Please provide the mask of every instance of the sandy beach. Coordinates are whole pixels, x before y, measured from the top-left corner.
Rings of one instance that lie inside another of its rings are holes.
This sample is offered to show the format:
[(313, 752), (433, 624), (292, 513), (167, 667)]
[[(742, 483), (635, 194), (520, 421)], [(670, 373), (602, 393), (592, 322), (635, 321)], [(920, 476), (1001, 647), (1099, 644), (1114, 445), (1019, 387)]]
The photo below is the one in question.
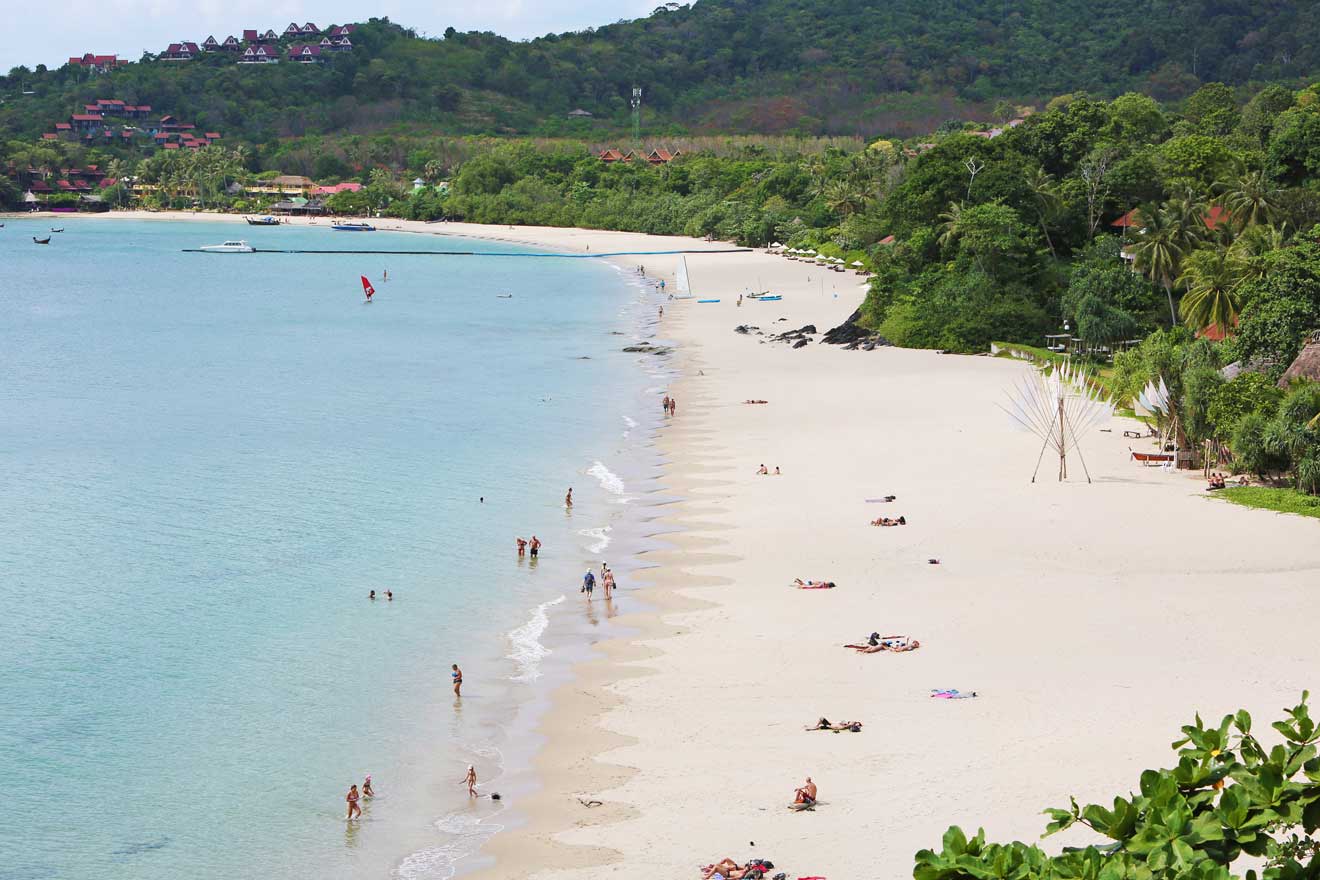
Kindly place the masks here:
[[(1207, 496), (1202, 480), (1133, 464), (1119, 418), (1089, 435), (1081, 448), (1094, 483), (1073, 463), (1073, 481), (1059, 484), (1049, 463), (1029, 482), (1040, 444), (996, 406), (1028, 366), (1016, 361), (889, 348), (866, 352), (814, 344), (799, 349), (733, 330), (744, 323), (768, 332), (837, 325), (862, 302), (862, 279), (758, 252), (687, 256), (695, 294), (720, 303), (666, 302), (656, 339), (676, 343), (678, 412), (661, 431), (664, 496), (683, 500), (655, 508), (654, 528), (671, 546), (648, 556), (650, 581), (626, 588), (619, 604), (650, 609), (619, 617), (635, 634), (598, 644), (542, 722), (541, 791), (514, 806), (528, 820), (489, 845), (495, 864), (481, 873), (502, 878), (601, 878), (625, 871), (697, 880), (700, 866), (722, 858), (769, 858), (790, 877), (908, 876), (916, 850), (936, 846), (947, 826), (984, 827), (993, 839), (1036, 840), (1045, 824), (1041, 809), (1130, 792), (1143, 768), (1171, 764), (1170, 744), (1182, 722), (1245, 708), (1265, 722), (1317, 683), (1309, 626), (1320, 605), (1320, 538), (1315, 521), (1233, 506)], [(582, 253), (715, 249), (727, 244), (632, 234), (378, 221), (381, 229), (483, 237)], [(919, 651), (864, 656), (841, 647), (875, 632), (919, 638)], [(820, 786), (820, 805), (797, 814), (785, 807), (808, 775)], [(672, 281), (677, 257), (619, 258)], [(861, 733), (805, 732), (820, 717), (863, 722)], [(739, 293), (765, 289), (784, 295), (781, 302), (735, 304)], [(931, 700), (936, 687), (978, 692), (976, 700)], [(797, 577), (837, 582), (833, 590), (793, 590)], [(867, 523), (879, 515), (907, 518), (906, 527), (874, 528)], [(1048, 840), (1051, 848), (1090, 839), (1080, 832)], [(759, 476), (761, 463), (782, 476)]]

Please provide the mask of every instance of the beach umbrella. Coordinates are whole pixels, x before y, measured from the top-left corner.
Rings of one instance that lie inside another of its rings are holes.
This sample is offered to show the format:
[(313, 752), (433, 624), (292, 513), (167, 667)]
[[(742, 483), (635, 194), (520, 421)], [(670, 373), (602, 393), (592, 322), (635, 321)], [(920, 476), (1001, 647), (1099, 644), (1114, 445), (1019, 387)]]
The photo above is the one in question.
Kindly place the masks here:
[(773, 249), (778, 249), (784, 246), (778, 242), (774, 242), (769, 246)]
[(843, 264), (845, 261), (841, 258), (835, 257), (837, 258), (833, 258), (833, 262), (837, 264)]
[(860, 261), (853, 261), (851, 265), (854, 267), (860, 268), (864, 266), (864, 264)]
[(817, 252), (813, 249), (808, 249), (803, 252), (809, 255), (815, 255)]

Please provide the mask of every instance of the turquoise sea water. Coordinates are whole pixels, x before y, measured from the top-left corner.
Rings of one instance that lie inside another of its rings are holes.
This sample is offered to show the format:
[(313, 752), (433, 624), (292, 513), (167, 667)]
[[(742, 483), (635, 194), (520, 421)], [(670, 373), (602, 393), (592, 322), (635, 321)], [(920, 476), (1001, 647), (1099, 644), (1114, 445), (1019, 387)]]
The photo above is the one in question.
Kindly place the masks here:
[[(640, 460), (658, 374), (618, 349), (649, 320), (655, 294), (599, 262), (557, 259), (184, 254), (179, 250), (238, 236), (283, 247), (434, 248), (456, 242), (395, 233), (70, 219), (48, 248), (30, 242), (49, 222), (9, 220), (0, 235), (0, 590), (8, 622), (0, 650), (0, 775), (4, 779), (7, 831), (0, 839), (0, 876), (7, 878), (440, 877), (469, 845), (458, 838), (494, 805), (466, 803), (459, 780), (469, 762), (491, 779), (521, 700), (537, 689), (543, 604), (570, 594), (629, 506), (617, 475)], [(360, 824), (344, 823), (344, 792), (371, 772), (379, 795)], [(512, 539), (536, 532), (546, 544), (538, 566), (515, 560)], [(468, 682), (461, 705), (449, 693), (449, 664), (458, 661)], [(359, 273), (375, 280), (377, 302), (363, 306)], [(462, 242), (464, 250), (509, 251), (508, 244)], [(394, 602), (366, 600), (370, 588), (395, 591)], [(577, 503), (567, 514), (561, 499), (571, 484)]]

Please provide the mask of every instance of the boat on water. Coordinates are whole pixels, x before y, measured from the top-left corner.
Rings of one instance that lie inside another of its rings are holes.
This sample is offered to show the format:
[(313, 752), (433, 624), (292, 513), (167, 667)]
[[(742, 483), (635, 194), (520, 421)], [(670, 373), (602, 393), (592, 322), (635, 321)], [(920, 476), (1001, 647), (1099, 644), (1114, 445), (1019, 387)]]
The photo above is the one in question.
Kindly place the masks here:
[(247, 224), (251, 226), (280, 226), (280, 221), (272, 216), (267, 216), (258, 218), (245, 217)]
[(338, 231), (367, 232), (372, 231), (376, 231), (374, 226), (366, 223), (338, 223), (332, 225), (332, 229)]
[(366, 276), (360, 276), (361, 283), (366, 297), (365, 302), (368, 303), (372, 303), (372, 297), (375, 293), (374, 287)]
[(33, 242), (40, 245), (48, 245), (50, 242), (52, 236), (48, 235), (43, 239), (33, 236)]
[(230, 240), (218, 245), (210, 245), (199, 248), (200, 251), (210, 253), (252, 253), (256, 250), (244, 240)]
[(50, 231), (52, 233), (62, 233), (64, 232), (64, 228), (60, 227), (62, 228), (51, 228)]

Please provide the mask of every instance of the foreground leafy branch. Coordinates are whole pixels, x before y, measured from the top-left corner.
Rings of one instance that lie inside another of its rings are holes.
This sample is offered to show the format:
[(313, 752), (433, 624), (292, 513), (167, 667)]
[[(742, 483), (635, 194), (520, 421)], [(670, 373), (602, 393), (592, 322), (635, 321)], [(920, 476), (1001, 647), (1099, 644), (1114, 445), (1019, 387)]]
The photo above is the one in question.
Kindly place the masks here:
[(1309, 880), (1320, 876), (1320, 853), (1313, 835), (1320, 823), (1320, 758), (1316, 758), (1320, 730), (1309, 715), (1306, 691), (1300, 703), (1272, 726), (1284, 740), (1268, 749), (1252, 734), (1252, 719), (1245, 710), (1224, 717), (1218, 727), (1206, 727), (1198, 715), (1174, 744), (1179, 761), (1174, 769), (1147, 770), (1140, 775), (1140, 794), (1114, 798), (1112, 806), (1070, 804), (1066, 809), (1049, 809), (1045, 837), (1080, 823), (1111, 842), (1049, 855), (1036, 845), (986, 843), (983, 828), (970, 840), (958, 826), (945, 832), (942, 851), (921, 850), (916, 857), (914, 880), (951, 880), (955, 878), (1022, 880), (1045, 878), (1064, 880), (1227, 880), (1237, 876), (1230, 868), (1245, 853), (1258, 867), (1245, 871), (1247, 880)]

